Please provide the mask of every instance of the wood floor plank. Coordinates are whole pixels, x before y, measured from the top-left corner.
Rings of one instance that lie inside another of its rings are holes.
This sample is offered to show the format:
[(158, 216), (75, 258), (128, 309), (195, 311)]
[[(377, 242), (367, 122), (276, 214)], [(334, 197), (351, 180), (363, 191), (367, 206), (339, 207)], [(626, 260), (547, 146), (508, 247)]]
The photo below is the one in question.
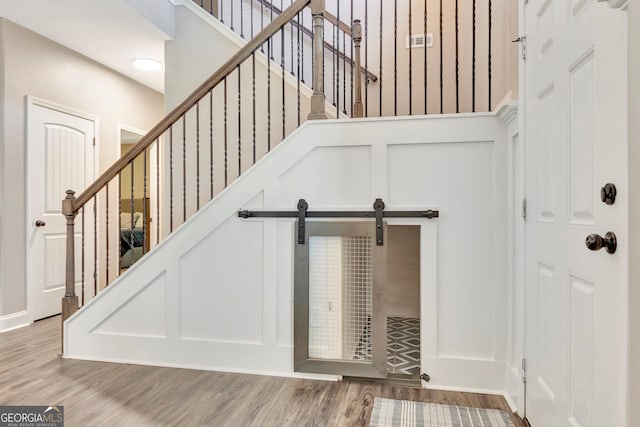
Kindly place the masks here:
[[(27, 327), (0, 334), (0, 404), (7, 405), (29, 404), (38, 405), (60, 404), (65, 406), (65, 425), (86, 427), (99, 426), (138, 427), (151, 426), (296, 426), (368, 426), (375, 396), (387, 398), (509, 410), (504, 398), (497, 396), (441, 391), (387, 384), (352, 382), (332, 382), (168, 368), (62, 359), (59, 354), (60, 336), (60, 318), (56, 317), (41, 321)], [(518, 427), (525, 427), (517, 417), (513, 416), (514, 424)]]

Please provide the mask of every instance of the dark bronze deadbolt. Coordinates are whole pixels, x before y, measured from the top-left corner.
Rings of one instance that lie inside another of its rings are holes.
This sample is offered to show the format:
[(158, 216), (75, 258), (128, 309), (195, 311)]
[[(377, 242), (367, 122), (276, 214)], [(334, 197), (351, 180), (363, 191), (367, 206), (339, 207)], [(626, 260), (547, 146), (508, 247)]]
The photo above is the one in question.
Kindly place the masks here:
[(598, 251), (604, 247), (609, 254), (615, 254), (617, 247), (617, 239), (615, 233), (611, 232), (607, 232), (604, 237), (604, 238), (597, 234), (591, 234), (586, 237), (585, 243), (588, 249), (594, 251)]
[(615, 185), (611, 183), (607, 183), (604, 187), (601, 188), (601, 198), (602, 202), (608, 205), (613, 205), (615, 202), (616, 197), (617, 193), (617, 190)]

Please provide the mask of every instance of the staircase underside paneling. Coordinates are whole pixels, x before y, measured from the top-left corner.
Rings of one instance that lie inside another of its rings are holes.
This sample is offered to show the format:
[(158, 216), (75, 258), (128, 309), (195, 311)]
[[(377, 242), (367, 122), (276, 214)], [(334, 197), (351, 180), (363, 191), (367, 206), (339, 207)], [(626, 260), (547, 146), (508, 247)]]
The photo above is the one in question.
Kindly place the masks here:
[(413, 118), (307, 122), (200, 210), (157, 247), (65, 323), (65, 357), (73, 358), (293, 376), (293, 256), (295, 230), (292, 219), (238, 219), (238, 209), (294, 210), (298, 198), (305, 198), (314, 210), (370, 210), (375, 197), (383, 198), (388, 210), (440, 208), (439, 220), (417, 219), (414, 224), (421, 226), (421, 348), (423, 368), (432, 376), (434, 385), (469, 389), (503, 391), (506, 362), (500, 357), (506, 345), (506, 288), (504, 244), (507, 232), (496, 225), (506, 221), (506, 128), (494, 114), (480, 114)]

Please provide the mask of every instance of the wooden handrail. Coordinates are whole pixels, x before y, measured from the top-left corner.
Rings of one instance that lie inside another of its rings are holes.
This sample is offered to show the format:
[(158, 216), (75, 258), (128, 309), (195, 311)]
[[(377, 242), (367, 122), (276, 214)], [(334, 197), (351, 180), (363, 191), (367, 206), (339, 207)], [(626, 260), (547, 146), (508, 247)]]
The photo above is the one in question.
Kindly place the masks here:
[(185, 114), (211, 90), (219, 84), (226, 77), (251, 56), (256, 50), (285, 25), (295, 18), (297, 14), (310, 4), (312, 0), (297, 0), (280, 14), (215, 72), (192, 93), (166, 116), (153, 128), (129, 151), (109, 168), (73, 201), (73, 213), (77, 212), (117, 175), (124, 168), (154, 142), (179, 119)]
[(326, 10), (325, 9), (324, 15), (325, 19), (330, 23), (335, 26), (337, 25), (341, 31), (345, 32), (347, 34), (351, 34), (351, 27), (349, 27), (349, 25), (342, 21), (338, 21), (337, 17), (332, 14)]
[[(340, 28), (340, 30), (347, 34), (351, 35), (351, 28), (347, 24), (342, 21), (338, 21), (336, 17), (327, 11), (325, 9), (324, 15), (325, 19), (331, 24)], [(379, 79), (377, 76), (367, 69), (363, 67), (361, 67), (362, 72), (366, 77), (368, 81), (375, 82)], [(339, 49), (337, 51), (339, 59), (344, 59), (348, 62), (350, 66), (355, 67), (356, 65), (353, 59), (346, 55), (346, 52), (340, 52)], [(324, 44), (326, 49), (333, 53), (337, 50), (327, 42), (325, 40)]]

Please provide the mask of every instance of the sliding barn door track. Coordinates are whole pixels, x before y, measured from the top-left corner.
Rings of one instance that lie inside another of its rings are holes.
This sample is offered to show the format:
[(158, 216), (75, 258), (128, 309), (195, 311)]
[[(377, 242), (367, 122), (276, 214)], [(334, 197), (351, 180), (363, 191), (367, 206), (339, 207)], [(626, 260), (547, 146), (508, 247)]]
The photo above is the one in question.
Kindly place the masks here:
[(305, 244), (305, 218), (375, 218), (376, 222), (376, 244), (381, 247), (384, 243), (383, 228), (383, 218), (424, 218), (431, 219), (439, 217), (439, 211), (433, 209), (418, 211), (384, 211), (385, 205), (381, 198), (377, 198), (373, 205), (374, 211), (308, 211), (309, 204), (303, 199), (299, 199), (297, 206), (298, 211), (256, 211), (242, 210), (238, 212), (238, 216), (245, 219), (250, 218), (298, 218), (298, 244)]

